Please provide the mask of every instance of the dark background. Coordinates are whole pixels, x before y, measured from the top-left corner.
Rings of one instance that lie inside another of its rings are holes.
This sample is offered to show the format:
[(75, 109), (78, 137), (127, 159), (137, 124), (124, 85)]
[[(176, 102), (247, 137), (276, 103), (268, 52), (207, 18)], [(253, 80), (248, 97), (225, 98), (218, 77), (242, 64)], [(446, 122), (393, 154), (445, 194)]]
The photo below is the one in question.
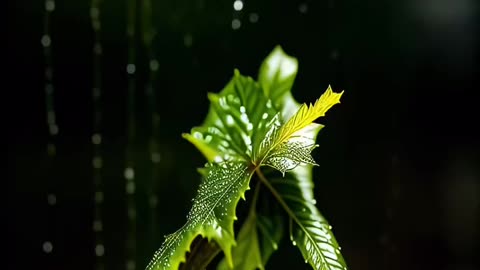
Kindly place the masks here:
[[(204, 165), (203, 157), (179, 135), (202, 122), (208, 108), (206, 93), (220, 91), (236, 69), (255, 78), (261, 62), (277, 43), (299, 60), (299, 72), (292, 92), (299, 102), (312, 102), (331, 84), (336, 91), (346, 89), (341, 103), (319, 121), (327, 126), (319, 135), (320, 148), (313, 154), (321, 166), (315, 170), (317, 205), (332, 225), (350, 269), (478, 269), (480, 183), (477, 100), (473, 94), (479, 87), (478, 11), (480, 6), (475, 0), (381, 1), (246, 1), (242, 12), (233, 12), (233, 1), (152, 1), (153, 24), (158, 32), (152, 45), (160, 65), (154, 87), (161, 127), (155, 139), (160, 145), (161, 161), (154, 169), (160, 173), (152, 180), (148, 148), (152, 127), (144, 89), (148, 62), (137, 31), (135, 120), (137, 137), (130, 142), (137, 184), (137, 269), (143, 269), (167, 233), (173, 232), (183, 224), (200, 179), (195, 168)], [(93, 221), (92, 136), (94, 107), (92, 100), (93, 35), (89, 14), (90, 1), (57, 1), (51, 24), (56, 112), (60, 131), (56, 140), (57, 157), (50, 162), (45, 150), (49, 137), (45, 119), (44, 60), (40, 40), (43, 33), (44, 1), (19, 0), (8, 4), (6, 84), (1, 88), (14, 98), (4, 99), (6, 111), (8, 186), (7, 206), (8, 269), (93, 269), (95, 263)], [(105, 0), (101, 4), (103, 58), (101, 63), (103, 120), (101, 127), (105, 202), (102, 207), (104, 223), (105, 269), (124, 269), (127, 228), (124, 170), (127, 139), (127, 50), (125, 1)], [(279, 251), (271, 259), (268, 269), (309, 269), (296, 249), (285, 238)], [(153, 186), (158, 199), (156, 223), (149, 214), (147, 195)], [(46, 194), (54, 190), (58, 203), (52, 207), (47, 204)], [(47, 239), (53, 243), (53, 252), (45, 255), (41, 246)], [(234, 17), (242, 21), (240, 29), (232, 31), (231, 22)], [(252, 12), (259, 14), (258, 23), (251, 23), (248, 18)]]

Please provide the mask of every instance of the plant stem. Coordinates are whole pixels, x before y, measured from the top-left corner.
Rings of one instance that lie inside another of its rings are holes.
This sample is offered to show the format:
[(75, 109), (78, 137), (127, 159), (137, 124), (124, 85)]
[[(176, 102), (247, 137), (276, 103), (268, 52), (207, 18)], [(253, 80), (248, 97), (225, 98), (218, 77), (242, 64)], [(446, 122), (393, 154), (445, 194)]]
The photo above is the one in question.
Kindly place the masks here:
[[(220, 247), (213, 241), (209, 241), (205, 238), (201, 238), (201, 240), (194, 246), (185, 263), (181, 265), (179, 269), (184, 270), (204, 270), (217, 255), (220, 251)], [(195, 243), (196, 241), (192, 242)]]
[(251, 205), (249, 211), (249, 215), (256, 215), (256, 205), (258, 198), (260, 191), (259, 193), (261, 186), (261, 182), (257, 182), (256, 186), (255, 187), (254, 194), (253, 196)]
[(270, 183), (266, 178), (261, 171), (259, 167), (255, 170), (259, 177), (260, 181), (270, 190), (273, 195), (279, 202), (292, 219), (293, 219), (298, 223), (300, 224), (300, 222), (296, 217), (296, 216), (281, 196), (277, 191)]

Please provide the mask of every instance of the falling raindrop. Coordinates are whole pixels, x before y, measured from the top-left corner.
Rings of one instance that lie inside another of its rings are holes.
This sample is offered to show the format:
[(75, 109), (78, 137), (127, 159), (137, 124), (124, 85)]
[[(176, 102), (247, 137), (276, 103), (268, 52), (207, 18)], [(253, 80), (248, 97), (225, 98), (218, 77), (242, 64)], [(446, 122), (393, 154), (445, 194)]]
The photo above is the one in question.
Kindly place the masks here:
[(299, 5), (299, 9), (300, 13), (304, 14), (307, 13), (308, 9), (308, 5), (305, 3), (303, 3)]
[(157, 71), (159, 67), (159, 62), (155, 59), (151, 59), (149, 63), (150, 70), (153, 72)]
[(50, 206), (54, 206), (55, 205), (57, 200), (55, 194), (48, 194), (47, 199), (48, 203)]
[(126, 269), (129, 270), (134, 270), (135, 268), (135, 261), (131, 260), (128, 260), (126, 263)]
[(53, 250), (53, 246), (51, 242), (49, 241), (45, 241), (42, 246), (42, 250), (46, 253), (47, 253), (47, 254), (52, 252)]
[(259, 15), (256, 13), (251, 13), (249, 16), (249, 21), (252, 23), (257, 23), (259, 19)]
[(240, 0), (235, 0), (233, 4), (234, 10), (236, 11), (240, 11), (243, 9), (243, 5), (244, 6), (242, 1)]
[(103, 164), (102, 158), (99, 156), (94, 156), (92, 160), (92, 164), (93, 168), (98, 169), (102, 168)]
[(241, 26), (241, 21), (238, 19), (233, 19), (231, 25), (233, 30), (238, 30)]
[(193, 38), (191, 34), (187, 33), (188, 34), (185, 34), (183, 41), (184, 39), (184, 43), (185, 47), (187, 47), (188, 48), (192, 46), (193, 42)]
[(105, 263), (103, 256), (105, 252), (105, 247), (103, 243), (103, 213), (102, 204), (104, 199), (103, 192), (103, 188), (102, 169), (103, 165), (102, 150), (102, 143), (103, 143), (101, 131), (102, 120), (101, 100), (102, 96), (101, 65), (103, 51), (101, 43), (101, 10), (100, 8), (101, 0), (91, 0), (90, 13), (91, 24), (94, 34), (92, 48), (93, 56), (92, 54), (93, 61), (92, 72), (93, 80), (91, 92), (93, 104), (93, 126), (91, 138), (92, 149), (93, 183), (94, 188), (93, 199), (94, 207), (93, 212), (94, 218), (92, 228), (94, 235), (94, 244), (93, 248), (95, 256), (95, 269), (104, 269)]
[(103, 245), (101, 244), (97, 244), (95, 247), (95, 253), (97, 257), (100, 257), (104, 255), (105, 250)]
[(103, 230), (103, 223), (99, 220), (94, 220), (93, 225), (93, 231), (95, 232), (99, 232)]
[(129, 181), (134, 180), (135, 174), (134, 169), (130, 167), (126, 167), (128, 168), (125, 168), (124, 174), (124, 178)]
[[(152, 150), (151, 155), (151, 162), (154, 163), (159, 163), (161, 159), (161, 157), (160, 153), (156, 152), (153, 152)], [(150, 147), (153, 148), (153, 146)]]
[(42, 44), (45, 48), (50, 47), (51, 43), (51, 39), (49, 35), (46, 34), (42, 36), (41, 41)]
[(133, 75), (136, 71), (136, 67), (135, 64), (129, 63), (128, 65), (127, 63), (126, 70), (129, 75)]
[(55, 2), (52, 0), (49, 0), (45, 1), (45, 10), (48, 12), (53, 12), (55, 8)]
[[(92, 137), (92, 142), (94, 145), (98, 145), (101, 144), (101, 135), (99, 133), (95, 133)], [(95, 97), (94, 98), (95, 100)]]
[(331, 55), (330, 55), (332, 60), (337, 60), (339, 56), (339, 53), (337, 49), (333, 49), (331, 53)]

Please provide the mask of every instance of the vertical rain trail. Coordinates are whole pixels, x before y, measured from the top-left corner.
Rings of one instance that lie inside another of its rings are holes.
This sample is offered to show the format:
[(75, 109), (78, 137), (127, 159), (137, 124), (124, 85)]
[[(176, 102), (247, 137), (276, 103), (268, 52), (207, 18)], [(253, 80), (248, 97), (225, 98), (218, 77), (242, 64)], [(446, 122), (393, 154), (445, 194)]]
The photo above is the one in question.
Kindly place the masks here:
[(128, 88), (127, 89), (127, 143), (125, 157), (125, 166), (124, 175), (126, 183), (125, 182), (125, 187), (127, 206), (127, 228), (125, 257), (126, 259), (125, 264), (126, 270), (136, 270), (136, 213), (135, 190), (136, 186), (135, 181), (135, 176), (133, 150), (135, 139), (135, 91), (136, 87), (135, 74), (136, 70), (135, 59), (135, 32), (136, 10), (136, 0), (127, 0), (126, 6), (127, 8), (127, 21), (126, 26), (128, 58), (126, 67)]
[(156, 214), (158, 199), (156, 192), (157, 182), (159, 175), (159, 167), (158, 165), (160, 161), (159, 144), (157, 140), (159, 133), (159, 129), (160, 117), (157, 108), (155, 88), (156, 77), (159, 66), (158, 60), (155, 57), (155, 53), (152, 44), (156, 34), (155, 28), (153, 27), (152, 6), (151, 0), (144, 0), (142, 3), (142, 8), (141, 12), (142, 16), (142, 40), (148, 60), (149, 67), (145, 85), (145, 96), (151, 119), (151, 133), (149, 138), (150, 170), (151, 177), (147, 194), (149, 203), (150, 219), (148, 233), (150, 240), (151, 248), (155, 249), (157, 242), (157, 227), (158, 227)]
[(91, 139), (93, 155), (92, 162), (93, 171), (94, 201), (94, 208), (92, 229), (94, 234), (95, 269), (100, 270), (105, 269), (104, 255), (105, 249), (103, 234), (103, 223), (102, 206), (104, 195), (103, 191), (102, 170), (103, 165), (102, 154), (102, 140), (101, 125), (102, 121), (101, 100), (102, 89), (101, 70), (101, 59), (102, 55), (101, 34), (100, 5), (101, 0), (91, 0), (90, 15), (93, 32), (93, 81), (92, 85), (93, 113), (93, 130)]
[[(47, 234), (42, 244), (42, 250), (46, 255), (50, 255), (54, 251), (55, 241), (54, 243), (53, 221), (55, 217), (55, 206), (57, 203), (57, 195), (55, 191), (54, 175), (52, 174), (53, 170), (52, 171), (56, 158), (56, 147), (57, 137), (59, 130), (56, 120), (56, 116), (54, 106), (53, 66), (51, 31), (51, 18), (52, 14), (55, 9), (55, 0), (45, 0), (44, 5), (45, 10), (44, 21), (44, 33), (40, 40), (43, 47), (43, 51), (45, 64), (44, 77), (45, 75), (45, 84), (44, 88), (45, 92), (46, 117), (46, 121), (48, 129), (48, 138), (46, 150), (48, 158), (47, 163), (46, 192), (46, 202), (48, 203), (47, 218)], [(50, 256), (48, 256), (47, 263), (48, 267), (54, 267)]]

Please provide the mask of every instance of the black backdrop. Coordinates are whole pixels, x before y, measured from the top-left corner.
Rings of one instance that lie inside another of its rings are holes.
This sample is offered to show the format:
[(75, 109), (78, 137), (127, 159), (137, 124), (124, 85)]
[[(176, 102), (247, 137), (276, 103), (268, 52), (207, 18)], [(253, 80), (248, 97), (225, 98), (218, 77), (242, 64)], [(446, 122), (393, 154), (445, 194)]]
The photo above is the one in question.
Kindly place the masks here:
[[(299, 60), (299, 72), (292, 92), (300, 102), (313, 101), (331, 84), (335, 90), (346, 90), (341, 104), (320, 121), (327, 126), (320, 135), (315, 157), (320, 166), (315, 172), (317, 205), (333, 226), (350, 269), (476, 269), (478, 263), (480, 183), (476, 103), (473, 93), (478, 89), (478, 3), (469, 0), (417, 1), (245, 1), (244, 9), (238, 15), (243, 25), (237, 30), (232, 30), (231, 23), (234, 13), (231, 1), (153, 1), (153, 24), (158, 32), (153, 45), (159, 64), (155, 88), (160, 118), (159, 140), (161, 159), (155, 191), (159, 198), (157, 230), (152, 234), (148, 229), (147, 193), (150, 186), (148, 144), (151, 128), (144, 90), (147, 60), (139, 38), (137, 46), (136, 137), (133, 149), (137, 181), (137, 268), (142, 269), (163, 240), (162, 235), (172, 232), (183, 224), (199, 181), (195, 168), (203, 165), (202, 156), (179, 135), (202, 122), (208, 107), (206, 93), (219, 91), (237, 68), (244, 74), (255, 76), (263, 58), (278, 44)], [(8, 212), (4, 219), (8, 221), (8, 269), (92, 269), (95, 261), (94, 238), (91, 226), (93, 216), (92, 149), (90, 140), (93, 128), (92, 77), (92, 32), (89, 15), (89, 1), (57, 1), (51, 24), (55, 94), (55, 108), (60, 131), (57, 142), (57, 158), (50, 166), (45, 151), (48, 134), (45, 118), (43, 53), (40, 41), (43, 31), (44, 1), (19, 0), (8, 4), (6, 84), (1, 88), (14, 98), (5, 98), (8, 141)], [(123, 172), (126, 141), (127, 78), (125, 67), (127, 60), (125, 1), (106, 0), (101, 3), (103, 56), (102, 63), (103, 94), (101, 107), (104, 117), (102, 121), (105, 194), (104, 213), (105, 269), (122, 269), (124, 265), (124, 244), (126, 237), (126, 209)], [(285, 239), (269, 265), (270, 269), (308, 269), (298, 252)], [(58, 203), (52, 208), (46, 203), (46, 179), (54, 182)], [(55, 247), (50, 255), (41, 250), (48, 232)], [(260, 15), (257, 23), (248, 22), (252, 11)], [(190, 36), (191, 46), (184, 45)]]

